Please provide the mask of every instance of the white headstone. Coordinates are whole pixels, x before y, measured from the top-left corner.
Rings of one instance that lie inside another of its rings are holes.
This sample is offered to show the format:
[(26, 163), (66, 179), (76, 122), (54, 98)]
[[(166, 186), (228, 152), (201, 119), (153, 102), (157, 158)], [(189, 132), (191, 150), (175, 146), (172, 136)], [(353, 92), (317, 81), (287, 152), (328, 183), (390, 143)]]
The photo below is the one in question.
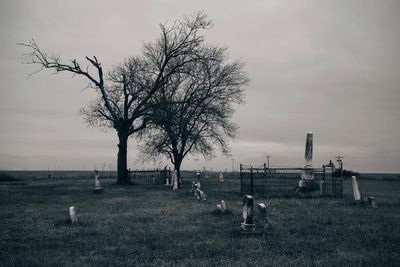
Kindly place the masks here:
[(194, 193), (196, 190), (196, 182), (194, 181), (192, 181), (191, 193)]
[(78, 220), (77, 217), (76, 210), (74, 206), (70, 206), (72, 207), (69, 207), (69, 211), (70, 219), (72, 224), (76, 224)]
[(94, 193), (101, 193), (103, 190), (103, 188), (100, 183), (99, 178), (99, 174), (97, 170), (95, 170), (95, 186)]
[(223, 213), (224, 212), (227, 210), (227, 206), (224, 200), (221, 200), (221, 205)]
[(265, 216), (264, 217), (263, 226), (264, 233), (263, 231), (263, 235), (264, 239), (267, 233), (268, 220), (267, 219), (267, 208), (266, 204), (262, 203), (260, 203), (257, 205), (261, 213), (261, 215)]
[(265, 212), (266, 210), (266, 205), (264, 203), (260, 203), (257, 205), (260, 211)]
[(224, 200), (221, 200), (220, 204), (217, 204), (217, 208), (221, 213), (225, 213), (227, 209), (227, 208), (226, 204)]
[(222, 182), (224, 181), (223, 173), (221, 171), (219, 174), (219, 181)]
[(357, 178), (354, 176), (350, 177), (352, 178), (352, 184), (353, 194), (355, 201), (359, 201), (361, 200), (361, 196), (358, 185)]

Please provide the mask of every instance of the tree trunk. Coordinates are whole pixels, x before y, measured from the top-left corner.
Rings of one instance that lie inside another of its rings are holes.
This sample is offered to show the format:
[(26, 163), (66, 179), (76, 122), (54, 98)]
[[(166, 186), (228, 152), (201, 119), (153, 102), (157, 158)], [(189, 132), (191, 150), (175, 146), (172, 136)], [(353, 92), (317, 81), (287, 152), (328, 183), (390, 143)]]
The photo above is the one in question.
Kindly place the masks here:
[(121, 185), (125, 185), (130, 184), (130, 180), (128, 175), (127, 164), (127, 152), (128, 134), (118, 132), (119, 143), (118, 146), (117, 167), (117, 179), (116, 184)]

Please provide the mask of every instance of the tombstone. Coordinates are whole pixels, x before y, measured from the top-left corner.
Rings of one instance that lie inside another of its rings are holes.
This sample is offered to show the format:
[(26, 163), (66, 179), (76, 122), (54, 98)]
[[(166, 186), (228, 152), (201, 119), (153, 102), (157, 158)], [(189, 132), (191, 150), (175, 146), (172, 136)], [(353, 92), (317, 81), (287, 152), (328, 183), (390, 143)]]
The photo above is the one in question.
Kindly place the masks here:
[(253, 216), (253, 206), (254, 200), (253, 196), (249, 195), (244, 195), (243, 198), (243, 220), (245, 220), (241, 224), (242, 233), (250, 233), (255, 231), (255, 226)]
[(300, 179), (298, 183), (298, 189), (300, 189), (300, 190), (305, 187), (305, 184), (304, 179)]
[(74, 206), (70, 206), (72, 207), (69, 207), (69, 212), (70, 220), (72, 224), (77, 224), (78, 221), (75, 207)]
[(101, 193), (105, 190), (104, 189), (101, 185), (99, 179), (99, 175), (98, 170), (93, 171), (95, 172), (95, 188), (93, 193), (95, 194), (97, 193)]
[(196, 189), (196, 194), (197, 200), (202, 201), (206, 201), (207, 199), (207, 197), (204, 191), (199, 188)]
[(313, 134), (312, 132), (308, 132), (306, 136), (305, 154), (305, 167), (312, 167), (313, 151)]
[(197, 194), (196, 190), (200, 187), (199, 182), (193, 181), (192, 182), (191, 194), (192, 192), (195, 197)]
[(177, 172), (175, 169), (172, 173), (172, 186), (174, 191), (178, 189), (178, 183)]
[(257, 204), (257, 205), (261, 213), (264, 214), (266, 211), (266, 205), (264, 203), (261, 203)]
[(368, 197), (368, 201), (371, 206), (371, 207), (376, 208), (378, 207), (376, 203), (375, 197)]
[(219, 175), (219, 180), (220, 182), (224, 182), (223, 172), (220, 172)]
[(352, 178), (352, 185), (354, 200), (358, 202), (359, 201), (361, 201), (361, 196), (358, 185), (357, 178), (354, 176), (350, 177)]
[(325, 184), (324, 180), (321, 180), (319, 185), (320, 193), (321, 196), (325, 195)]
[(197, 188), (197, 186), (196, 181), (192, 181), (192, 185), (191, 190), (190, 192), (192, 193), (196, 193), (195, 192)]
[(263, 224), (264, 234), (263, 232), (263, 237), (265, 237), (267, 228), (268, 227), (267, 212), (267, 208), (266, 204), (262, 203), (260, 203), (257, 205), (259, 210), (261, 214), (264, 218)]
[(220, 204), (217, 204), (217, 208), (221, 213), (225, 213), (227, 210), (227, 206), (224, 200), (221, 200)]
[(224, 212), (225, 211), (227, 210), (227, 206), (225, 201), (223, 200), (221, 200), (221, 206)]
[(312, 184), (307, 182), (307, 180), (313, 180), (314, 178), (314, 173), (312, 168), (313, 150), (313, 134), (312, 132), (308, 132), (306, 136), (305, 153), (304, 155), (305, 165), (301, 175), (301, 180), (305, 180), (300, 185), (300, 180), (298, 188), (303, 189), (308, 189), (308, 187)]

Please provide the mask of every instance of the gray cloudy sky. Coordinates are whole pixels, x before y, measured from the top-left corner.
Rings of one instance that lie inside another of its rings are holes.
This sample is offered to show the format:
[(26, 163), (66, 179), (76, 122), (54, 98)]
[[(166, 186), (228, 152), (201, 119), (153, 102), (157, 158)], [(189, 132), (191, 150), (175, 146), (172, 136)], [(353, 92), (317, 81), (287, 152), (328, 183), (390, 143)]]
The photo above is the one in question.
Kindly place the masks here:
[[(90, 90), (81, 90), (88, 84), (84, 79), (66, 74), (56, 75), (43, 71), (27, 79), (27, 75), (35, 70), (33, 65), (21, 65), (23, 49), (15, 44), (34, 38), (42, 49), (58, 53), (66, 60), (96, 55), (107, 70), (124, 58), (140, 54), (143, 42), (155, 40), (159, 33), (158, 23), (181, 18), (183, 14), (204, 10), (214, 21), (214, 27), (205, 33), (209, 42), (228, 45), (231, 58), (241, 58), (247, 62), (246, 69), (252, 81), (246, 90), (246, 104), (239, 107), (233, 119), (240, 127), (239, 135), (231, 144), (236, 167), (238, 162), (258, 164), (264, 162), (266, 154), (272, 155), (271, 165), (302, 165), (306, 132), (314, 131), (314, 164), (321, 165), (339, 154), (344, 156), (345, 168), (366, 172), (400, 172), (400, 87), (400, 1), (368, 1), (364, 0), (320, 1), (241, 1), (189, 1), (185, 0), (177, 1), (26, 1), (0, 1), (0, 169), (91, 169), (95, 166), (115, 166), (117, 149), (115, 133), (111, 130), (105, 133), (95, 128), (88, 128), (77, 112), (94, 96)], [(219, 156), (208, 163), (200, 158), (187, 160), (182, 168), (191, 169), (200, 168), (231, 169), (232, 163), (230, 158)], [(131, 140), (128, 160), (131, 168), (148, 167), (153, 165), (142, 165), (138, 156), (135, 140)]]

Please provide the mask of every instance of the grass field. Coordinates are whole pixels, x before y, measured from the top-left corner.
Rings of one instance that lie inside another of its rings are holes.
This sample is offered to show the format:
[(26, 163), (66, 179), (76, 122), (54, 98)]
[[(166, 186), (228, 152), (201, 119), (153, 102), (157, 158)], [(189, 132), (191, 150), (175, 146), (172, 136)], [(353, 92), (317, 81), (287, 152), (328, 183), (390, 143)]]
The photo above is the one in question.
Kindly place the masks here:
[[(255, 203), (268, 202), (268, 224), (266, 238), (259, 234), (248, 236), (240, 234), (240, 224), (242, 220), (239, 181), (235, 179), (226, 179), (224, 183), (211, 179), (203, 181), (202, 185), (209, 198), (206, 202), (197, 202), (189, 191), (191, 179), (185, 178), (183, 188), (174, 193), (167, 186), (116, 186), (113, 179), (101, 178), (106, 193), (97, 195), (92, 194), (94, 183), (93, 177), (78, 175), (64, 175), (52, 180), (36, 174), (19, 175), (15, 173), (0, 182), (0, 266), (310, 266), (314, 265), (329, 266), (400, 266), (400, 179), (382, 179), (379, 174), (370, 175), (368, 179), (360, 179), (360, 191), (365, 196), (375, 196), (379, 206), (376, 210), (366, 205), (355, 205), (352, 200), (350, 180), (345, 181), (344, 198), (289, 198), (255, 199)], [(79, 210), (79, 223), (72, 226), (68, 221), (68, 208), (74, 204)], [(222, 198), (227, 202), (229, 212), (224, 214), (215, 213), (215, 206)], [(260, 233), (262, 221), (261, 215), (256, 211), (255, 222)]]

